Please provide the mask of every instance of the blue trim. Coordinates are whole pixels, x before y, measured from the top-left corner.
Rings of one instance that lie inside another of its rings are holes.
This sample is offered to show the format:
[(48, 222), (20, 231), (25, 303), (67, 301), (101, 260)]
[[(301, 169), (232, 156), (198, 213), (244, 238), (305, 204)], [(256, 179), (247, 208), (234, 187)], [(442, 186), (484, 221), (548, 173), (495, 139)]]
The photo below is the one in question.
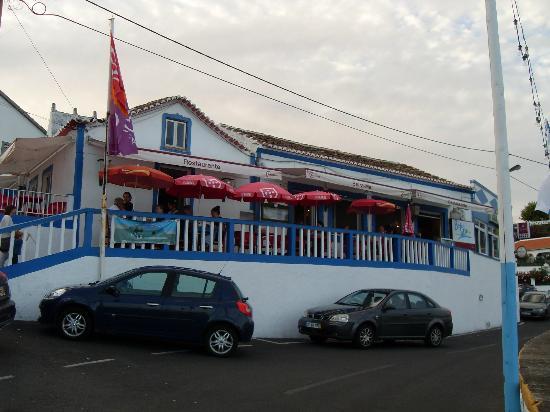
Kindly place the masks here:
[(428, 267), (423, 265), (404, 263), (377, 261), (363, 261), (351, 259), (327, 259), (308, 257), (288, 256), (259, 255), (244, 253), (219, 253), (197, 252), (187, 252), (168, 250), (134, 249), (116, 248), (108, 248), (106, 251), (106, 257), (148, 258), (146, 259), (176, 259), (184, 261), (193, 260), (220, 261), (233, 261), (246, 262), (269, 263), (300, 264), (351, 267), (370, 267), (400, 269), (408, 269), (424, 271), (433, 271), (464, 276), (469, 276), (468, 272), (452, 269), (443, 268), (432, 266)]
[[(514, 262), (501, 263), (501, 267), (502, 309), (502, 340), (504, 388), (505, 405), (520, 406), (519, 392), (520, 394), (519, 379), (518, 340), (517, 312), (516, 275), (516, 266)], [(515, 407), (509, 411), (516, 411)]]
[[(162, 118), (162, 129), (160, 149), (164, 151), (178, 153), (182, 153), (189, 154), (191, 151), (191, 138), (192, 120), (189, 118), (176, 113), (173, 114), (163, 113)], [(166, 126), (166, 120), (172, 120), (186, 123), (186, 144), (185, 148), (180, 149), (172, 146), (167, 147), (165, 142)]]
[[(58, 220), (60, 223), (63, 218), (67, 219), (77, 215), (88, 212), (95, 214), (99, 214), (101, 210), (97, 209), (82, 209), (73, 211), (48, 217), (35, 219), (3, 228), (0, 228), (0, 234), (6, 233), (10, 233), (17, 230), (22, 230), (28, 227), (40, 225), (49, 225), (50, 221), (56, 223)], [(69, 228), (69, 221), (66, 221), (66, 228)]]
[[(485, 191), (492, 195), (494, 197), (498, 199), (498, 195), (491, 190), (486, 187), (486, 186), (482, 184), (478, 181), (474, 179), (473, 178), (470, 182), (477, 185)], [(474, 189), (473, 194), (475, 197), (475, 191)]]
[(10, 279), (25, 275), (67, 262), (86, 256), (99, 256), (99, 248), (90, 247), (88, 248), (77, 248), (39, 258), (9, 266), (3, 268), (2, 271), (7, 274)]
[(271, 149), (258, 148), (257, 151), (258, 156), (262, 153), (302, 161), (308, 163), (339, 168), (340, 169), (355, 171), (367, 174), (381, 176), (403, 181), (421, 184), (427, 186), (442, 188), (465, 193), (473, 193), (472, 189), (466, 189), (458, 188), (452, 185), (441, 183), (436, 183), (404, 176), (374, 170), (367, 168), (348, 165), (336, 162), (327, 161), (311, 158), (304, 156)]
[(77, 210), (81, 208), (82, 189), (83, 181), (83, 173), (84, 151), (85, 130), (85, 126), (82, 124), (78, 124), (77, 129), (75, 147), (75, 161), (74, 166), (73, 189), (73, 210)]

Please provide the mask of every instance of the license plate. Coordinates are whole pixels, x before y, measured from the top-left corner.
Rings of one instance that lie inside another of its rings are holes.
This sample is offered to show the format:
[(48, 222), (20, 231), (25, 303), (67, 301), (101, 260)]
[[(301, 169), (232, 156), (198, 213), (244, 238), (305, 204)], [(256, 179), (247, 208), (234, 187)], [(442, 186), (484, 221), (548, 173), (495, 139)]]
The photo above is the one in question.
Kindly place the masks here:
[(306, 322), (306, 327), (316, 329), (321, 329), (321, 324), (316, 322)]
[(0, 297), (5, 297), (6, 295), (6, 290), (4, 286), (1, 286), (0, 289)]

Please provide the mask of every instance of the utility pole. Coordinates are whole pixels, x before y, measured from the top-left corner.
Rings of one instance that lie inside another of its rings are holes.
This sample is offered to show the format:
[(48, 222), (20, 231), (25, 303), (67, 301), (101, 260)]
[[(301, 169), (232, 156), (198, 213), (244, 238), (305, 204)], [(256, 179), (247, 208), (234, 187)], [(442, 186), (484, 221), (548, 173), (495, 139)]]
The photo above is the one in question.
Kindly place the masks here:
[(0, 0), (0, 27), (1, 29), (2, 16), (3, 4), (3, 0)]
[(504, 89), (497, 17), (496, 0), (485, 0), (488, 41), (493, 107), (497, 184), (497, 190), (499, 203), (498, 212), (501, 274), (502, 324), (502, 345), (505, 412), (516, 412), (520, 411), (517, 312), (517, 301), (515, 263), (513, 240), (513, 230), (510, 179)]

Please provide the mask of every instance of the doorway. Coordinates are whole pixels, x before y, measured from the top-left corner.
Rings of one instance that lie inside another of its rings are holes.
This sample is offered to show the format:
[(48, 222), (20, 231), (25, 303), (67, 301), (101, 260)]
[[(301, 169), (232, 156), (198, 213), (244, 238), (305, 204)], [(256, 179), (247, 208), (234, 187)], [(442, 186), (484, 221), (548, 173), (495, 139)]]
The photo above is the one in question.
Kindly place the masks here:
[(417, 233), (419, 237), (427, 239), (439, 241), (442, 236), (442, 218), (441, 214), (425, 212), (421, 211), (416, 219), (417, 225)]
[[(167, 194), (165, 189), (158, 189), (157, 204), (162, 205), (166, 212), (168, 203), (174, 201), (176, 202), (177, 210), (182, 211), (184, 206), (191, 204), (191, 200), (184, 198), (178, 198), (171, 196)], [(193, 170), (189, 168), (186, 168), (174, 166), (169, 166), (159, 165), (157, 169), (167, 174), (175, 179), (188, 174), (193, 174)]]

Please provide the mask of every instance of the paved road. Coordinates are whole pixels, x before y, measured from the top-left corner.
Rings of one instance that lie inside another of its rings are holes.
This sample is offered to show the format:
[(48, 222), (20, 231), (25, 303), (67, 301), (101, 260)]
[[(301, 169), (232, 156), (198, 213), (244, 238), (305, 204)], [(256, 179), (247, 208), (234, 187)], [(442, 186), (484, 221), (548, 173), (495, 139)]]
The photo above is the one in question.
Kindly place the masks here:
[[(442, 348), (430, 349), (419, 343), (381, 344), (367, 351), (356, 350), (347, 344), (331, 343), (320, 346), (301, 341), (253, 341), (251, 346), (243, 346), (235, 357), (228, 359), (214, 359), (198, 351), (177, 344), (144, 340), (98, 336), (84, 342), (69, 342), (61, 339), (52, 331), (34, 323), (19, 322), (0, 332), (0, 410), (5, 411), (137, 411), (161, 410), (196, 411), (422, 411), (501, 411), (503, 407), (501, 392), (500, 335), (499, 330), (450, 338)], [(527, 322), (519, 327), (522, 343), (550, 328), (550, 321)]]

